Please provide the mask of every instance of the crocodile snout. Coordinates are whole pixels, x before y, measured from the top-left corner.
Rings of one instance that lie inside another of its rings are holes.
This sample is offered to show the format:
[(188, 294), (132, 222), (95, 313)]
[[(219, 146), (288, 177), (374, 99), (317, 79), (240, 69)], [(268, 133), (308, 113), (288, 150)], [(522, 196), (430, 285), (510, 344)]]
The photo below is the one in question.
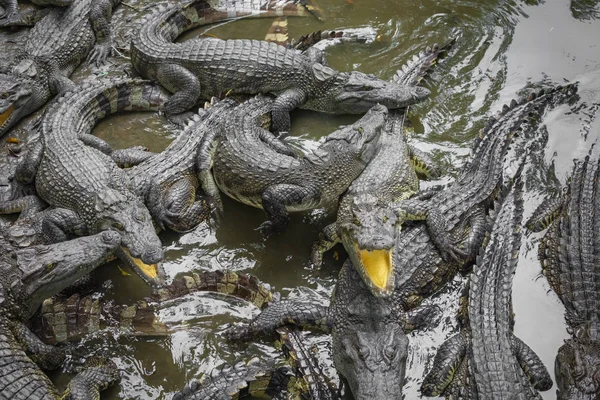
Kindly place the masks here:
[(159, 248), (153, 247), (148, 249), (147, 249), (140, 257), (143, 262), (147, 264), (155, 264), (159, 262), (163, 259), (164, 254), (162, 248)]

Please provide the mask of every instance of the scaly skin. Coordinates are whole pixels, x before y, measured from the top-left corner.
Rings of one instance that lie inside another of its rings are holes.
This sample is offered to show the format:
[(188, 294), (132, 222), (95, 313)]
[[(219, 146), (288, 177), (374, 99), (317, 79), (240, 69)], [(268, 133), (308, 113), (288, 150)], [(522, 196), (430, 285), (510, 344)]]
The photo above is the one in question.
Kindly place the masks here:
[(100, 82), (94, 85), (82, 85), (77, 92), (67, 94), (48, 110), (42, 125), (42, 140), (28, 152), (27, 156), (19, 166), (16, 176), (20, 182), (30, 183), (34, 178), (38, 196), (53, 207), (45, 213), (42, 225), (43, 235), (51, 242), (61, 241), (72, 235), (81, 236), (111, 229), (121, 232), (123, 245), (134, 258), (141, 258), (145, 264), (154, 264), (162, 259), (162, 246), (153, 226), (151, 214), (142, 201), (151, 206), (151, 213), (160, 225), (168, 216), (158, 198), (158, 185), (148, 184), (146, 193), (133, 193), (129, 178), (104, 151), (105, 143), (89, 133), (98, 120), (109, 114), (130, 110), (159, 110), (167, 98), (156, 86), (144, 81), (130, 79)]
[[(412, 264), (405, 263), (402, 270), (397, 268), (400, 260), (396, 257), (396, 289), (391, 298), (375, 296), (349, 260), (344, 264), (329, 308), (322, 305), (285, 301), (272, 304), (247, 326), (232, 328), (228, 335), (232, 339), (246, 339), (271, 333), (278, 327), (285, 324), (308, 325), (331, 333), (333, 340), (333, 355), (336, 368), (346, 379), (355, 398), (362, 400), (402, 398), (408, 341), (406, 332), (426, 322), (422, 316), (427, 309), (415, 309), (425, 295), (429, 295), (436, 291), (456, 273), (458, 267), (444, 261), (429, 237), (426, 229), (417, 225), (406, 229), (401, 233), (396, 244), (397, 254), (404, 254), (405, 249), (414, 252), (410, 262), (422, 267), (413, 275)], [(469, 249), (475, 254), (481, 246), (487, 227), (485, 211), (491, 209), (496, 192), (502, 181), (503, 159), (514, 132), (518, 129), (528, 129), (523, 126), (526, 117), (539, 118), (546, 105), (568, 96), (576, 89), (571, 85), (567, 89), (557, 89), (548, 94), (540, 95), (520, 105), (514, 103), (511, 108), (506, 108), (498, 120), (492, 119), (484, 131), (484, 136), (471, 163), (465, 167), (458, 182), (446, 190), (426, 192), (418, 196), (436, 200), (436, 205), (444, 210), (452, 223), (456, 223), (453, 219), (457, 214), (462, 220), (457, 227), (462, 248)], [(407, 271), (408, 276), (399, 275), (397, 271)]]
[(223, 122), (223, 132), (208, 143), (202, 154), (207, 154), (206, 160), (201, 169), (201, 182), (214, 207), (220, 211), (222, 207), (217, 187), (230, 197), (245, 204), (264, 209), (269, 219), (260, 226), (265, 234), (284, 229), (288, 222), (290, 212), (330, 206), (336, 203), (339, 197), (367, 165), (377, 148), (377, 140), (386, 120), (388, 110), (382, 105), (375, 106), (362, 118), (353, 124), (331, 133), (317, 149), (299, 159), (288, 146), (259, 125), (258, 118), (273, 109), (275, 101), (265, 96), (257, 96), (235, 108)]
[(64, 300), (48, 299), (43, 303), (41, 311), (31, 322), (32, 329), (45, 343), (53, 344), (77, 340), (106, 328), (115, 327), (135, 336), (162, 336), (170, 334), (170, 328), (159, 319), (158, 312), (167, 301), (200, 291), (216, 292), (246, 300), (262, 310), (272, 299), (272, 292), (252, 275), (216, 271), (214, 272), (194, 272), (178, 276), (172, 283), (155, 290), (151, 295), (131, 305), (122, 305), (106, 302), (93, 296), (80, 296), (76, 294)]
[(474, 259), (483, 241), (485, 229), (485, 216), (490, 210), (502, 182), (511, 179), (504, 176), (504, 160), (513, 137), (518, 131), (525, 132), (535, 129), (541, 120), (545, 109), (550, 106), (572, 98), (577, 89), (576, 85), (572, 84), (540, 92), (518, 102), (513, 100), (509, 106), (505, 106), (499, 116), (490, 118), (483, 131), (483, 136), (476, 149), (471, 162), (464, 166), (457, 180), (444, 190), (432, 191), (419, 196), (429, 197), (426, 203), (428, 209), (436, 210), (438, 215), (446, 220), (446, 228), (455, 243), (461, 243), (460, 247), (467, 256), (459, 262), (453, 259), (445, 260), (439, 252), (430, 236), (427, 227), (421, 224), (403, 228), (395, 242), (396, 255), (395, 260), (395, 289), (392, 295), (395, 310), (400, 313), (419, 305), (424, 298), (436, 292), (455, 276), (459, 269), (466, 270)]
[[(45, 298), (53, 296), (90, 272), (105, 261), (121, 243), (120, 235), (112, 230), (94, 235), (51, 245), (33, 246), (25, 249), (15, 250), (2, 239), (0, 245), (2, 252), (0, 259), (0, 347), (2, 354), (0, 373), (0, 397), (14, 399), (57, 399), (61, 398), (48, 378), (39, 368), (54, 369), (61, 365), (65, 355), (60, 349), (42, 343), (23, 323), (34, 313)], [(68, 387), (67, 392), (74, 399), (84, 399), (97, 398), (98, 392), (119, 379), (119, 374), (113, 362), (104, 360), (101, 365), (95, 365), (79, 374)]]
[[(182, 43), (173, 43), (176, 37), (185, 30), (212, 22), (212, 18), (222, 18), (223, 11), (215, 10), (204, 0), (196, 0), (182, 7), (173, 7), (150, 18), (133, 41), (131, 46), (132, 62), (135, 69), (144, 77), (158, 81), (174, 94), (165, 110), (171, 114), (178, 114), (190, 109), (199, 99), (230, 92), (250, 94), (271, 93), (276, 95), (273, 111), (273, 129), (278, 132), (289, 132), (290, 121), (289, 112), (297, 107), (330, 113), (339, 113), (363, 114), (377, 103), (390, 108), (400, 108), (424, 100), (430, 92), (426, 89), (396, 85), (359, 72), (339, 72), (317, 63), (311, 58), (298, 52), (269, 42), (253, 40), (223, 40), (212, 38), (190, 40)], [(298, 14), (297, 6), (286, 6), (280, 13), (286, 13)], [(229, 11), (230, 16), (249, 15), (249, 11)], [(279, 13), (271, 8), (259, 12)]]
[(0, 137), (4, 134), (21, 119), (39, 109), (54, 96), (65, 92), (75, 86), (68, 78), (77, 66), (87, 58), (91, 62), (101, 63), (110, 55), (111, 43), (109, 20), (113, 9), (121, 0), (80, 0), (65, 9), (59, 8), (54, 9), (31, 30), (29, 38), (21, 55), (17, 56), (9, 65), (0, 68)]
[[(600, 362), (600, 265), (597, 234), (600, 218), (599, 187), (600, 169), (597, 149), (594, 147), (584, 161), (575, 164), (568, 192), (563, 198), (562, 206), (558, 208), (558, 216), (550, 226), (539, 247), (539, 255), (544, 275), (566, 308), (565, 318), (572, 337), (559, 349), (555, 364), (555, 372), (558, 389), (557, 394), (559, 400), (596, 400), (600, 395), (600, 378), (598, 366)], [(548, 209), (545, 201), (539, 209)], [(551, 207), (549, 214), (556, 214)]]
[[(517, 266), (522, 234), (521, 224), (523, 211), (522, 182), (519, 177), (517, 183), (499, 208), (488, 243), (482, 251), (471, 276), (468, 300), (463, 301), (463, 306), (468, 305), (468, 311), (462, 313), (469, 318), (463, 325), (461, 332), (444, 343), (436, 356), (433, 367), (422, 383), (422, 394), (429, 396), (444, 395), (449, 398), (455, 398), (456, 388), (460, 385), (470, 399), (542, 399), (537, 390), (549, 390), (552, 385), (552, 379), (538, 356), (512, 333), (513, 321), (511, 298), (513, 276)], [(459, 369), (465, 363), (469, 366), (469, 370)], [(449, 386), (451, 390), (447, 396), (445, 391)]]
[[(400, 210), (391, 208), (390, 204), (412, 197), (420, 189), (415, 167), (421, 167), (420, 171), (435, 176), (438, 171), (426, 160), (419, 159), (419, 153), (408, 145), (403, 130), (407, 110), (391, 110), (386, 126), (380, 137), (377, 152), (359, 177), (355, 179), (341, 199), (336, 222), (326, 227), (313, 247), (312, 254), (312, 263), (318, 267), (322, 262), (322, 254), (341, 241), (366, 284), (371, 287), (374, 295), (389, 296), (394, 289), (394, 243), (401, 221), (399, 217)], [(394, 75), (394, 82), (405, 85), (416, 86), (438, 58), (449, 46), (440, 47), (436, 45), (421, 52)], [(446, 250), (448, 239), (437, 240), (442, 252)], [(428, 213), (414, 217), (427, 219)], [(443, 228), (438, 228), (436, 232), (444, 232)]]
[[(18, 5), (17, 0), (2, 0), (0, 3), (4, 9), (4, 13), (0, 17), (0, 27), (28, 26), (32, 26), (42, 18), (49, 13), (50, 10), (46, 9), (42, 9), (40, 10), (36, 9), (18, 13)], [(41, 6), (49, 6), (49, 5), (62, 7), (66, 7), (72, 4), (73, 0), (31, 0), (31, 3)]]

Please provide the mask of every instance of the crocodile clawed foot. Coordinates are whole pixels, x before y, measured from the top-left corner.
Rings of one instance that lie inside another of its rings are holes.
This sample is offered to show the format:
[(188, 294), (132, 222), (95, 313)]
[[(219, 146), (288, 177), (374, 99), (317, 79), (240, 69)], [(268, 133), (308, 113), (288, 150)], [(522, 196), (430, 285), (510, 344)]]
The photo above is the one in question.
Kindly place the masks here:
[(188, 112), (184, 112), (179, 114), (167, 114), (166, 118), (167, 116), (168, 121), (180, 128), (185, 128), (187, 125), (189, 121), (193, 120), (193, 118), (196, 114), (196, 113), (189, 111)]
[(444, 247), (444, 251), (442, 251), (442, 257), (444, 261), (449, 262), (454, 261), (462, 265), (470, 256), (468, 253), (454, 245), (448, 245)]
[(88, 65), (94, 63), (98, 68), (105, 63), (108, 57), (111, 53), (111, 46), (104, 44), (99, 44), (94, 47), (87, 58)]
[(263, 235), (266, 238), (276, 233), (279, 233), (283, 231), (283, 227), (277, 225), (268, 219), (267, 221), (263, 222), (256, 230), (260, 231)]

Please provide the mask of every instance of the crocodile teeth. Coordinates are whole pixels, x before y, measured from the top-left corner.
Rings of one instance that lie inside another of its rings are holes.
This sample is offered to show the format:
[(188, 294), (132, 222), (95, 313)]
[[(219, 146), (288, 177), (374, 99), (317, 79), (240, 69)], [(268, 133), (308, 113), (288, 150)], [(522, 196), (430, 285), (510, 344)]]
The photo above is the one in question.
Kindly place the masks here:
[(390, 278), (393, 272), (392, 261), (392, 252), (389, 250), (376, 250), (370, 251), (357, 249), (366, 275), (376, 287), (383, 291), (387, 291)]
[(14, 106), (12, 104), (6, 111), (0, 114), (0, 127), (4, 125), (5, 122), (9, 119), (12, 114), (14, 110)]

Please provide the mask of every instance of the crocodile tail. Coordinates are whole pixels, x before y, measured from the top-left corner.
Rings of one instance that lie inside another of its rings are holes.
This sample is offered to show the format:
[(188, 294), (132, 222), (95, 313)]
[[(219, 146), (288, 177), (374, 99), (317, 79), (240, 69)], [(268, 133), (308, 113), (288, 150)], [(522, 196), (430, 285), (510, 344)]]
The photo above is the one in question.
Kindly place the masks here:
[(268, 286), (260, 282), (255, 276), (247, 274), (241, 274), (231, 271), (202, 271), (184, 274), (176, 277), (170, 285), (164, 286), (156, 291), (145, 300), (150, 301), (161, 302), (183, 296), (191, 293), (208, 291), (220, 293), (231, 296), (250, 302), (260, 309), (264, 309), (273, 299), (273, 294)]
[(262, 4), (255, 2), (223, 1), (219, 8), (213, 7), (208, 0), (195, 0), (183, 6), (179, 5), (159, 6), (155, 13), (143, 19), (141, 23), (142, 29), (153, 36), (157, 36), (168, 42), (173, 42), (182, 32), (202, 26), (239, 18), (263, 18), (281, 16), (310, 16), (310, 11), (303, 5), (292, 2), (283, 2), (271, 0)]
[[(320, 363), (316, 356), (317, 349), (311, 349), (307, 348), (303, 335), (298, 328), (285, 326), (276, 330), (280, 338), (279, 342), (282, 350), (295, 375), (297, 384), (293, 386), (296, 391), (308, 392), (308, 398), (325, 400), (330, 399), (337, 398), (335, 387), (328, 381)], [(299, 398), (305, 398), (302, 393), (290, 393)]]
[(226, 364), (218, 368), (213, 369), (210, 374), (206, 374), (198, 379), (194, 379), (186, 385), (184, 389), (173, 396), (171, 400), (196, 400), (241, 398), (248, 395), (264, 398), (282, 398), (287, 391), (288, 386), (293, 385), (292, 373), (288, 367), (276, 368), (254, 357), (248, 363), (240, 362), (233, 366)]
[(442, 46), (435, 44), (431, 47), (427, 47), (416, 55), (414, 55), (412, 59), (403, 65), (393, 76), (392, 81), (400, 85), (413, 86), (417, 86), (435, 63), (436, 63), (440, 55), (448, 51), (457, 39), (454, 38)]

